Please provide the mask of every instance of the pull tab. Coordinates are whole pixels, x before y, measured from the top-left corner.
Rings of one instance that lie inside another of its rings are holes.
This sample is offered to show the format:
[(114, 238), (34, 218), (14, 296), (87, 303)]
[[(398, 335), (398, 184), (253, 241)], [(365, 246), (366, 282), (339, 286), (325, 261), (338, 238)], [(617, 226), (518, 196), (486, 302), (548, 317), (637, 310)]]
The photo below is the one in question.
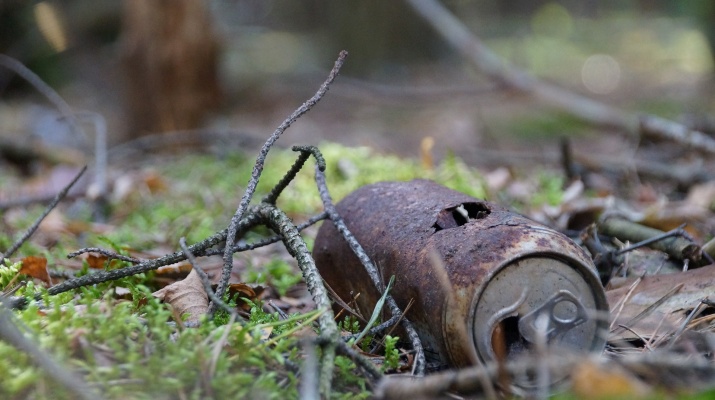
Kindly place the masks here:
[(521, 335), (524, 339), (531, 343), (535, 343), (537, 331), (537, 320), (540, 315), (544, 315), (548, 316), (548, 324), (546, 328), (546, 333), (547, 343), (555, 337), (566, 332), (579, 325), (587, 321), (587, 313), (585, 308), (581, 302), (569, 291), (565, 290), (561, 290), (553, 296), (542, 305), (533, 310), (520, 319), (518, 323), (518, 328)]

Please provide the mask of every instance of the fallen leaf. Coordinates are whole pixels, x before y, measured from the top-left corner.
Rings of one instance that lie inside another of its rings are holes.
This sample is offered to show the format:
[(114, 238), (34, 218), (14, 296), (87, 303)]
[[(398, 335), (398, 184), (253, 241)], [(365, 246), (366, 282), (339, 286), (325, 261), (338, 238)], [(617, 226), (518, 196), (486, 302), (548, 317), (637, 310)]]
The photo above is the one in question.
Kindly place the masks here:
[[(685, 317), (688, 311), (699, 305), (702, 298), (715, 298), (715, 265), (709, 266), (673, 274), (644, 276), (630, 293), (632, 285), (635, 280), (618, 288), (606, 292), (608, 301), (612, 308), (611, 315), (616, 319), (613, 324), (614, 329), (622, 324), (644, 338), (649, 338), (653, 335), (657, 327), (661, 335), (671, 333)], [(638, 317), (655, 303), (662, 300), (662, 304), (652, 310), (643, 318)], [(619, 329), (621, 338), (636, 338), (633, 333)], [(620, 304), (625, 303), (620, 311)]]
[(52, 285), (52, 281), (47, 270), (47, 260), (45, 257), (35, 256), (29, 256), (22, 259), (22, 266), (18, 273), (26, 275), (30, 277), (38, 279), (42, 281), (51, 286)]
[(572, 389), (577, 398), (582, 399), (605, 399), (620, 398), (625, 399), (644, 398), (650, 393), (650, 389), (646, 385), (635, 378), (623, 368), (617, 366), (612, 363), (608, 365), (600, 365), (588, 360), (587, 360), (576, 365), (572, 375)]
[(259, 299), (265, 288), (259, 285), (251, 285), (244, 283), (233, 283), (228, 286), (229, 298), (233, 299), (235, 298), (238, 307), (245, 311), (249, 311), (251, 307), (249, 304), (241, 299), (247, 299), (253, 302)]
[(85, 260), (90, 268), (95, 269), (104, 269), (105, 266), (108, 259), (106, 256), (102, 255), (98, 255), (92, 254), (91, 253), (86, 255)]
[(173, 283), (153, 293), (153, 296), (169, 304), (176, 310), (179, 315), (188, 314), (184, 321), (195, 323), (199, 321), (201, 317), (208, 312), (208, 297), (205, 291), (201, 280), (196, 271), (192, 270), (191, 272), (184, 280)]

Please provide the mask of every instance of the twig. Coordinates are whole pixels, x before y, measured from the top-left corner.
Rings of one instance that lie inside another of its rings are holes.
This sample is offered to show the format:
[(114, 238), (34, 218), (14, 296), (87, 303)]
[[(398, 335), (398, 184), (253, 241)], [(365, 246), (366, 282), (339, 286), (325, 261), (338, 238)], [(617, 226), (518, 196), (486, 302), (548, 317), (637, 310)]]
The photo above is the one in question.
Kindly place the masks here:
[[(166, 255), (156, 259), (146, 260), (136, 265), (119, 269), (107, 271), (103, 271), (71, 279), (56, 285), (48, 289), (48, 295), (54, 295), (81, 287), (118, 279), (142, 273), (182, 261), (187, 260), (182, 250)], [(196, 256), (203, 256), (206, 250), (226, 241), (226, 230), (223, 230), (200, 242), (193, 244), (187, 248)], [(259, 224), (261, 219), (252, 212), (249, 212), (239, 225), (238, 231), (243, 232)], [(19, 297), (8, 298), (10, 308), (21, 308), (27, 305), (25, 298)], [(42, 297), (38, 294), (35, 299), (39, 301)]]
[(688, 315), (681, 325), (673, 335), (669, 344), (668, 343), (668, 348), (672, 348), (675, 343), (685, 331), (692, 320), (702, 311), (701, 307), (704, 303), (703, 299), (698, 302), (698, 303)]
[[(384, 285), (376, 268), (361, 246), (349, 230), (336, 210), (326, 184), (324, 172), (316, 168), (315, 174), (315, 178), (324, 207), (331, 220), (361, 262), (365, 268), (373, 283), (381, 294), (384, 290)], [(420, 339), (409, 319), (403, 318), (401, 322), (406, 332), (415, 352), (414, 374), (423, 376), (426, 363), (424, 352)], [(392, 296), (387, 295), (387, 304), (393, 316), (402, 314), (402, 312)]]
[(46, 208), (42, 214), (34, 223), (1, 257), (4, 258), (10, 258), (28, 238), (36, 231), (40, 224), (44, 219), (57, 205), (66, 195), (71, 188), (79, 179), (87, 169), (85, 165), (68, 185), (63, 188), (53, 199), (51, 203)]
[(703, 256), (699, 246), (690, 239), (682, 228), (682, 226), (669, 232), (665, 232), (623, 219), (614, 215), (603, 217), (598, 223), (599, 231), (606, 235), (616, 237), (623, 240), (629, 240), (635, 242), (640, 242), (616, 253), (621, 254), (636, 248), (647, 245), (654, 249), (662, 251), (668, 254), (672, 257), (683, 260), (688, 259), (697, 264)]
[(708, 135), (700, 131), (692, 130), (686, 126), (679, 123), (654, 116), (644, 116), (640, 118), (640, 131), (643, 135), (667, 139), (676, 142), (686, 144), (694, 149), (704, 150), (710, 153), (715, 153), (715, 141)]
[[(221, 277), (216, 291), (217, 297), (222, 298), (228, 284), (233, 266), (233, 254), (231, 251), (231, 245), (236, 241), (237, 228), (241, 219), (246, 211), (254, 193), (259, 179), (262, 172), (265, 159), (271, 147), (287, 128), (291, 126), (296, 120), (311, 109), (324, 95), (336, 77), (344, 62), (348, 54), (346, 51), (341, 51), (338, 58), (335, 63), (326, 80), (317, 91), (315, 95), (305, 102), (286, 119), (279, 126), (268, 139), (259, 152), (250, 179), (236, 211), (229, 225), (226, 240), (227, 244), (223, 256), (223, 265)], [(210, 306), (209, 312), (213, 312), (215, 308), (212, 302)]]
[(274, 204), (282, 192), (295, 177), (310, 156), (313, 155), (317, 161), (318, 167), (321, 171), (325, 171), (325, 160), (316, 146), (293, 146), (292, 150), (300, 153), (298, 158), (289, 170), (279, 182), (271, 191), (271, 192), (262, 199), (262, 203)]
[[(658, 300), (649, 306), (627, 322), (621, 325), (629, 326), (629, 327), (634, 325), (649, 315), (667, 300), (671, 298), (673, 295), (677, 294), (684, 285), (682, 282), (674, 287), (670, 290)], [(620, 327), (613, 330), (610, 334), (613, 335), (619, 332)], [(615, 322), (618, 316), (612, 320)]]
[(4, 54), (0, 54), (0, 64), (6, 68), (11, 70), (20, 76), (29, 83), (39, 92), (43, 95), (59, 110), (63, 117), (67, 119), (75, 133), (78, 134), (80, 141), (85, 146), (87, 137), (81, 126), (78, 122), (72, 109), (58, 93), (47, 84), (37, 75), (19, 61), (11, 57)]
[(109, 259), (117, 259), (123, 261), (129, 262), (133, 264), (137, 264), (142, 262), (143, 260), (128, 256), (123, 255), (112, 251), (100, 248), (94, 247), (90, 247), (86, 248), (83, 248), (71, 253), (67, 254), (67, 258), (70, 259), (86, 253), (97, 253), (107, 257)]
[[(376, 326), (369, 329), (366, 336), (373, 336), (380, 333), (398, 323), (402, 315), (393, 315), (390, 319)], [(356, 334), (348, 335), (343, 337), (343, 341), (348, 342), (351, 340), (356, 339), (361, 333), (354, 333)]]
[(338, 342), (338, 328), (335, 322), (331, 307), (330, 300), (314, 261), (305, 243), (292, 222), (284, 212), (271, 204), (263, 204), (257, 207), (255, 214), (261, 218), (262, 222), (281, 235), (285, 246), (289, 252), (297, 261), (317, 308), (327, 310), (319, 316), (320, 335), (330, 340), (323, 347), (321, 364), (320, 381), (321, 392), (324, 396), (329, 397), (334, 365), (335, 349)]
[(303, 348), (304, 358), (300, 382), (300, 398), (308, 400), (319, 400), (320, 398), (318, 372), (319, 369), (316, 345), (313, 340), (305, 340), (302, 347)]
[[(336, 349), (339, 354), (349, 358), (366, 373), (367, 378), (374, 382), (382, 378), (384, 374), (367, 358), (362, 355), (352, 347), (343, 341), (339, 341)], [(320, 345), (323, 345), (329, 341), (325, 338), (318, 337), (315, 342)]]
[(78, 398), (86, 400), (95, 399), (101, 399), (102, 397), (88, 386), (81, 378), (73, 373), (66, 366), (62, 366), (49, 356), (47, 351), (41, 349), (34, 343), (24, 336), (13, 320), (13, 316), (4, 303), (4, 298), (0, 295), (0, 339), (14, 347), (18, 350), (27, 354), (34, 363), (48, 374), (51, 378), (71, 392)]
[(715, 154), (715, 140), (700, 132), (693, 131), (678, 123), (651, 116), (643, 117), (623, 111), (557, 86), (540, 80), (522, 70), (510, 65), (493, 52), (477, 37), (471, 33), (467, 27), (437, 0), (407, 0), (408, 4), (426, 21), (454, 48), (486, 75), (514, 89), (528, 94), (581, 119), (596, 125), (615, 128), (635, 137), (641, 135), (677, 141), (695, 149)]
[(180, 246), (184, 254), (192, 267), (197, 273), (202, 282), (205, 291), (210, 300), (214, 302), (222, 309), (232, 316), (237, 313), (233, 309), (220, 299), (216, 295), (212, 289), (208, 276), (204, 270), (199, 266), (195, 257), (187, 247), (185, 237), (181, 237), (179, 241)]
[[(232, 252), (234, 253), (248, 251), (275, 243), (281, 241), (283, 237), (277, 235), (252, 243), (238, 245), (232, 246)], [(296, 229), (300, 232), (318, 222), (327, 218), (327, 214), (325, 211), (310, 218), (306, 221), (296, 226)], [(209, 256), (223, 254), (224, 250), (222, 249), (213, 249), (205, 252), (204, 256)]]
[(215, 374), (216, 369), (220, 355), (224, 347), (228, 341), (228, 336), (232, 329), (234, 324), (237, 317), (237, 313), (233, 312), (235, 313), (230, 313), (230, 317), (228, 322), (224, 328), (221, 336), (214, 346), (212, 350), (212, 355), (210, 363), (209, 372), (209, 377), (213, 378)]

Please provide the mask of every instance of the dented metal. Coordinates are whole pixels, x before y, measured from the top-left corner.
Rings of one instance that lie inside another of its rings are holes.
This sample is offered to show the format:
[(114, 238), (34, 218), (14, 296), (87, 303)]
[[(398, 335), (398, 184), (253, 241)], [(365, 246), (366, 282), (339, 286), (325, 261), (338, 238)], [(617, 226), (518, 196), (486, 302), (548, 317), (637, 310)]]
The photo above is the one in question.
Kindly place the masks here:
[[(457, 367), (471, 364), (477, 359), (484, 362), (515, 356), (533, 348), (540, 333), (549, 344), (579, 351), (600, 351), (604, 348), (608, 308), (604, 292), (591, 260), (583, 250), (564, 235), (491, 203), (479, 200), (426, 180), (416, 180), (408, 182), (383, 182), (362, 187), (345, 198), (336, 207), (348, 227), (379, 269), (384, 283), (392, 276), (396, 277), (391, 293), (401, 308), (413, 300), (408, 316), (415, 326), (430, 359)], [(325, 222), (320, 229), (314, 245), (314, 258), (323, 278), (345, 302), (354, 301), (363, 315), (370, 315), (379, 296), (359, 261), (331, 223)], [(442, 262), (434, 262), (435, 253)]]

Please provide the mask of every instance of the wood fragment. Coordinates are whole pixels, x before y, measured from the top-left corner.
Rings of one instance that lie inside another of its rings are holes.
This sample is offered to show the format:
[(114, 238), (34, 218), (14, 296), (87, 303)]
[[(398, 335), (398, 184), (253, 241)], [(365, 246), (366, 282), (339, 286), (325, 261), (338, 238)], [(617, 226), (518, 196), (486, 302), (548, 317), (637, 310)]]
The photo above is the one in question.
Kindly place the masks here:
[[(659, 237), (665, 234), (665, 232), (623, 219), (617, 216), (608, 216), (599, 222), (598, 227), (600, 233), (617, 238), (623, 241), (639, 242)], [(648, 244), (651, 248), (662, 251), (677, 259), (684, 260), (689, 260), (694, 263), (698, 263), (702, 259), (702, 254), (699, 246), (687, 238), (682, 236), (673, 236)]]

